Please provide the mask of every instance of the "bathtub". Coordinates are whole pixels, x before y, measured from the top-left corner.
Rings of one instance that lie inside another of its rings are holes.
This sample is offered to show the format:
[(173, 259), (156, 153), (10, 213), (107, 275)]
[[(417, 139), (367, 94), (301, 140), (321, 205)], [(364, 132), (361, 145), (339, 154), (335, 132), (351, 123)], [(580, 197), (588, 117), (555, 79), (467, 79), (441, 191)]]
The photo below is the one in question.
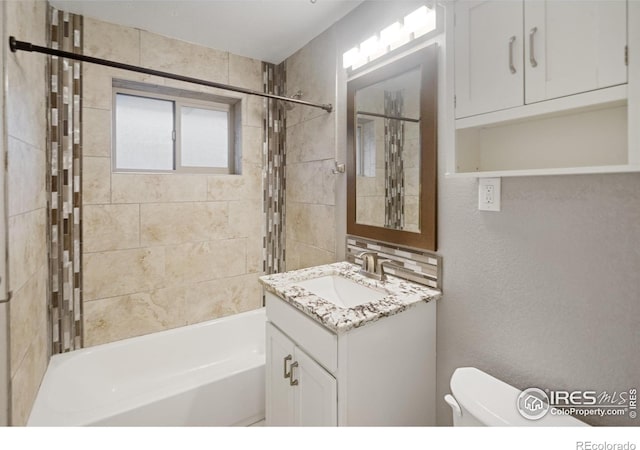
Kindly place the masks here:
[(55, 356), (51, 358), (28, 422), (28, 426), (247, 426), (264, 419), (265, 313), (262, 308), (255, 310), (198, 324), (110, 343)]

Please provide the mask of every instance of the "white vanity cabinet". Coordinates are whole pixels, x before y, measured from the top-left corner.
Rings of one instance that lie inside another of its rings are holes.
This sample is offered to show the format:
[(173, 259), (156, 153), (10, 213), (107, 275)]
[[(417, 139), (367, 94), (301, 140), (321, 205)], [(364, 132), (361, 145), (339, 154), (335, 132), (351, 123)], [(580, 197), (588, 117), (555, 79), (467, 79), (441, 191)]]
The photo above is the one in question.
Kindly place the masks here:
[(626, 0), (579, 1), (535, 0), (513, 1), (461, 1), (455, 4), (455, 59), (456, 119), (627, 83), (626, 51), (627, 27)]
[(337, 426), (337, 385), (336, 380), (332, 375), (309, 356), (287, 336), (270, 323), (267, 323), (266, 330), (267, 373), (266, 378), (269, 389), (267, 389), (267, 424), (271, 426)]
[(277, 296), (266, 291), (267, 331), (266, 356), (266, 426), (283, 426), (424, 426), (435, 425), (435, 335), (436, 301), (417, 303), (403, 311), (338, 334), (333, 332)]

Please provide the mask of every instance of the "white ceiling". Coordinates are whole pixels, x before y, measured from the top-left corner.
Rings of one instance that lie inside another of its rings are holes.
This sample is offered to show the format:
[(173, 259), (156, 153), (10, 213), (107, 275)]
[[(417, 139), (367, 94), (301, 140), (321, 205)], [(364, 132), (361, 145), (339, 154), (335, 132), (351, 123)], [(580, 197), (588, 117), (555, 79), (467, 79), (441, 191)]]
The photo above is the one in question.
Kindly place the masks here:
[(109, 22), (142, 29), (186, 41), (273, 63), (279, 63), (294, 53), (361, 3), (361, 0), (306, 0), (97, 0), (50, 0), (51, 5), (59, 9)]

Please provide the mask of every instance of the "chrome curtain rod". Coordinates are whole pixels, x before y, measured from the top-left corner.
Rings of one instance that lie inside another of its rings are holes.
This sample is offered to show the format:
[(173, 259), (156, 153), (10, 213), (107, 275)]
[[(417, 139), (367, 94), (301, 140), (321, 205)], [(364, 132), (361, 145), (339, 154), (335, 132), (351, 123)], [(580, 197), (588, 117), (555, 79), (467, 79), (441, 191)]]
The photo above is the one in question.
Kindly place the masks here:
[(233, 86), (175, 74), (107, 60), (59, 50), (35, 45), (31, 43), (17, 40), (12, 35), (9, 39), (9, 45), (12, 52), (23, 51), (40, 53), (116, 68), (171, 79), (216, 88), (283, 101), (322, 109), (330, 113), (334, 107), (330, 104), (318, 104), (293, 98), (264, 93), (240, 87)]
[(415, 123), (419, 123), (421, 119), (416, 119), (399, 116), (394, 116), (377, 113), (361, 111), (357, 111), (356, 114), (359, 115), (371, 116), (376, 117), (395, 120), (406, 121)]

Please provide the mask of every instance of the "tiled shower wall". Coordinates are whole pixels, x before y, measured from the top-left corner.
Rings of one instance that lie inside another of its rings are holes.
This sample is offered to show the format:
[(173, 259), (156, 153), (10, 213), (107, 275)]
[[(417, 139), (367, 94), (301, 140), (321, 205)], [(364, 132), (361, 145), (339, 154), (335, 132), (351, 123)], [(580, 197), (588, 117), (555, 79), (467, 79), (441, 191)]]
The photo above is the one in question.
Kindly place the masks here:
[[(83, 258), (85, 347), (203, 321), (261, 306), (261, 292), (257, 279), (262, 272), (262, 125), (263, 103), (261, 99), (84, 63), (83, 68), (84, 103), (83, 112), (84, 132), (83, 183)], [(111, 173), (112, 78), (124, 79), (242, 98), (242, 175)], [(222, 51), (210, 49), (139, 30), (106, 23), (85, 17), (85, 54), (98, 57), (262, 91), (263, 85), (261, 62)]]
[[(46, 131), (45, 86), (45, 71), (46, 57), (26, 52), (12, 53), (7, 50), (4, 70), (8, 81), (6, 95), (7, 188), (9, 289), (12, 293), (9, 307), (11, 399), (10, 412), (12, 425), (25, 425), (47, 364), (47, 324), (46, 320), (47, 270), (46, 224), (47, 218), (45, 183), (46, 165), (45, 135)], [(45, 43), (47, 3), (40, 1), (1, 2), (5, 18), (5, 35), (1, 38), (4, 46), (8, 37), (13, 34), (17, 39), (39, 43)]]
[[(336, 201), (335, 194), (337, 175), (332, 174), (335, 157), (335, 113), (328, 113), (324, 110), (296, 105), (287, 115), (287, 164), (286, 168), (287, 186), (286, 196), (287, 208), (286, 230), (287, 270), (292, 270), (336, 261)], [(287, 80), (287, 94), (291, 95), (300, 90), (304, 93), (301, 99), (319, 103), (336, 103), (335, 83), (336, 67), (335, 38), (330, 29), (286, 60)]]

